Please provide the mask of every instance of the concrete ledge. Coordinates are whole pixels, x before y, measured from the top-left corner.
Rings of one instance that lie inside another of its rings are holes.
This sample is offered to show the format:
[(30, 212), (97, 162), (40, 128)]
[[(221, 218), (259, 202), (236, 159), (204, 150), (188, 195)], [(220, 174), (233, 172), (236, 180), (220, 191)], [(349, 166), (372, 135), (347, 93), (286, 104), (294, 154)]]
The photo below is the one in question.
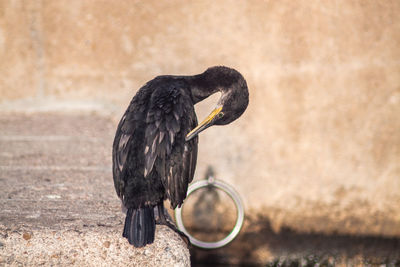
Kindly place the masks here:
[(112, 121), (96, 115), (76, 113), (72, 116), (60, 116), (44, 113), (36, 115), (11, 114), (0, 117), (0, 266), (131, 266), (190, 266), (190, 255), (186, 244), (175, 232), (164, 226), (157, 226), (155, 243), (139, 249), (132, 247), (122, 235), (124, 218), (120, 208), (120, 201), (114, 191), (111, 169), (111, 144), (115, 126)]
[(1, 226), (0, 262), (3, 267), (9, 265), (16, 266), (20, 265), (29, 266), (47, 265), (68, 266), (72, 265), (79, 266), (190, 266), (190, 258), (189, 251), (181, 238), (165, 226), (157, 226), (156, 237), (155, 243), (139, 249), (131, 246), (121, 235), (120, 230), (112, 229), (101, 227), (84, 231), (68, 230), (55, 231), (50, 229), (42, 230), (32, 230), (22, 228), (18, 230), (7, 229), (3, 226)]

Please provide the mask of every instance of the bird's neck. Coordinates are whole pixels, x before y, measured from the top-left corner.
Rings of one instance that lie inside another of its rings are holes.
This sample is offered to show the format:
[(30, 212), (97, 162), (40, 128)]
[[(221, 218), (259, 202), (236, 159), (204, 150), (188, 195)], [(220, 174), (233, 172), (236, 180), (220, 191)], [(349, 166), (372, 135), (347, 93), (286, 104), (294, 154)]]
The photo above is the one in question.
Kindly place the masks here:
[(188, 81), (190, 86), (191, 93), (193, 102), (195, 104), (203, 100), (208, 97), (217, 92), (222, 91), (223, 88), (219, 87), (203, 78), (201, 75), (196, 75), (191, 77)]

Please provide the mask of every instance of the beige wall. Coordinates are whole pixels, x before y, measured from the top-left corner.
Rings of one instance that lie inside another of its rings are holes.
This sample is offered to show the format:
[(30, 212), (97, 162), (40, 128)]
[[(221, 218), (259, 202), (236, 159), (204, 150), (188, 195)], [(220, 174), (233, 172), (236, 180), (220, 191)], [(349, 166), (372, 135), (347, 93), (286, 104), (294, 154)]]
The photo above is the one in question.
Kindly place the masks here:
[[(66, 101), (82, 101), (113, 104), (120, 116), (135, 91), (148, 80), (159, 74), (196, 74), (213, 65), (225, 65), (236, 68), (246, 77), (250, 90), (250, 105), (244, 116), (230, 126), (211, 128), (201, 135), (197, 177), (202, 178), (208, 165), (214, 166), (218, 177), (234, 185), (244, 199), (247, 209), (268, 216), (275, 231), (284, 225), (295, 230), (400, 236), (400, 1), (147, 1), (44, 1), (0, 0), (0, 109), (23, 103), (24, 99), (49, 102)], [(198, 113), (201, 118), (211, 110), (215, 97), (199, 105)]]

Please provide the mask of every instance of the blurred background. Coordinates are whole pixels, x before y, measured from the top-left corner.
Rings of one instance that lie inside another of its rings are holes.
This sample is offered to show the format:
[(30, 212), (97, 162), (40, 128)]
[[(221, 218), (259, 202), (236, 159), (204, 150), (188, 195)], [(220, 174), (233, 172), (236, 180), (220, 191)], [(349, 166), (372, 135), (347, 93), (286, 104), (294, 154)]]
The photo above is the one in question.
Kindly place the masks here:
[[(48, 114), (70, 112), (79, 119), (80, 114), (93, 114), (94, 120), (109, 120), (110, 124), (102, 130), (106, 132), (103, 168), (111, 165), (111, 142), (118, 122), (134, 94), (147, 81), (158, 75), (166, 74), (189, 75), (197, 74), (214, 65), (224, 65), (237, 69), (246, 78), (250, 92), (250, 104), (244, 115), (232, 124), (224, 127), (212, 127), (200, 135), (198, 163), (195, 180), (204, 179), (207, 168), (212, 167), (217, 178), (233, 186), (244, 201), (246, 214), (245, 224), (240, 236), (227, 247), (212, 251), (192, 250), (193, 260), (226, 263), (277, 263), (283, 258), (314, 257), (333, 263), (336, 256), (365, 261), (390, 262), (400, 258), (400, 1), (268, 1), (256, 0), (186, 1), (180, 0), (166, 1), (34, 0), (0, 0), (0, 112), (8, 123), (12, 124), (9, 114), (32, 114), (46, 120)], [(196, 106), (199, 121), (210, 112), (219, 98), (216, 94)], [(107, 173), (109, 194), (118, 202), (112, 183), (111, 173)], [(3, 153), (3, 171), (10, 168)], [(226, 213), (235, 215), (233, 207), (226, 207)], [(2, 138), (3, 147), (10, 140)], [(13, 157), (11, 147), (7, 157)], [(78, 127), (72, 121), (69, 127)], [(196, 228), (196, 222), (187, 221)]]

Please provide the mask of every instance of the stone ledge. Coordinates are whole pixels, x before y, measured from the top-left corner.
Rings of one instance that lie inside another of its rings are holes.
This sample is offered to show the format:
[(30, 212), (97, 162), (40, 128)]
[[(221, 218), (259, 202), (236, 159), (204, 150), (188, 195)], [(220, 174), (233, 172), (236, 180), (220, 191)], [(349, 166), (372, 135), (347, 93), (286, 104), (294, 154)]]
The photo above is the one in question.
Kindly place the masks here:
[(142, 248), (135, 248), (130, 245), (125, 238), (121, 237), (121, 233), (120, 229), (99, 228), (81, 231), (77, 230), (65, 230), (55, 231), (51, 229), (31, 230), (22, 226), (17, 231), (0, 225), (0, 265), (5, 266), (36, 266), (40, 265), (51, 266), (68, 266), (72, 265), (77, 266), (190, 266), (190, 256), (189, 251), (185, 243), (178, 235), (168, 228), (164, 226), (157, 226), (155, 243)]
[(0, 266), (121, 266), (190, 266), (190, 256), (186, 244), (175, 232), (164, 226), (157, 226), (155, 243), (140, 249), (133, 248), (122, 235), (124, 218), (120, 206), (120, 201), (116, 195), (113, 184), (111, 168), (111, 147), (115, 125), (110, 119), (94, 114), (78, 114), (72, 115), (43, 113), (32, 115), (22, 114), (6, 115), (2, 113), (0, 117), (0, 255)]

